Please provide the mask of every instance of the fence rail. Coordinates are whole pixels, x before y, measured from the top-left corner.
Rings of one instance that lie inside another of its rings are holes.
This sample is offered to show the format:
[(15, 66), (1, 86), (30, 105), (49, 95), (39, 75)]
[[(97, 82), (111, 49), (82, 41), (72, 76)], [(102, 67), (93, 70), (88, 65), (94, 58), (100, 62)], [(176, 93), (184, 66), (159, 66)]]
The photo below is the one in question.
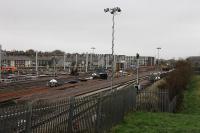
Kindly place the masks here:
[(161, 112), (173, 112), (176, 105), (176, 102), (174, 101), (178, 100), (176, 98), (171, 102), (169, 99), (169, 95), (168, 91), (159, 90), (155, 91), (150, 91), (142, 90), (137, 92), (136, 105), (138, 111), (144, 111)]
[(114, 125), (122, 121), (126, 113), (134, 110), (143, 111), (154, 111), (169, 112), (173, 112), (176, 106), (176, 97), (170, 102), (168, 96), (168, 92), (159, 91), (155, 92), (144, 91), (136, 91), (133, 84), (132, 84), (118, 90), (102, 92), (88, 96), (80, 97), (72, 97), (64, 99), (54, 102), (43, 101), (39, 101), (34, 103), (29, 103), (25, 105), (18, 105), (0, 109), (0, 133), (67, 133), (98, 133), (107, 132)]

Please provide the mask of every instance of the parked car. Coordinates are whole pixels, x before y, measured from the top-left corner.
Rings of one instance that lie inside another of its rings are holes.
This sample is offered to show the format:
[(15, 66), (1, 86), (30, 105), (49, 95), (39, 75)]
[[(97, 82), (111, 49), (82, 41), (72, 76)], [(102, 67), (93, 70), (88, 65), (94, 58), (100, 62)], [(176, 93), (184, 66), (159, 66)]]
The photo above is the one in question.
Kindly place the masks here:
[(149, 81), (153, 82), (157, 81), (161, 79), (160, 74), (161, 73), (152, 73), (151, 75), (150, 73)]
[(103, 69), (96, 69), (94, 73), (92, 75), (93, 79), (107, 79), (108, 77), (108, 76), (107, 72)]
[(59, 82), (55, 79), (51, 79), (51, 80), (47, 82), (47, 86), (50, 87), (56, 87), (62, 85), (64, 83)]

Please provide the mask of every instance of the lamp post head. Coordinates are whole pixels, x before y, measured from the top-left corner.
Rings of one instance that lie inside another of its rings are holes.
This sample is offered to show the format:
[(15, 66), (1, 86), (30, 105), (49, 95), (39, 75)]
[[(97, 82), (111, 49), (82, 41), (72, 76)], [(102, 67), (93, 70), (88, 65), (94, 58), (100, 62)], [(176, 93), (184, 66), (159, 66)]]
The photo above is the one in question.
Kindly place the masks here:
[(108, 8), (104, 9), (105, 14), (107, 12), (111, 12), (109, 13), (113, 14), (117, 12), (121, 12), (121, 9), (119, 7), (116, 7), (112, 8)]
[(162, 48), (160, 47), (156, 48), (159, 50)]
[(104, 10), (105, 13), (109, 11), (111, 9), (107, 8), (105, 9)]
[(118, 7), (116, 7), (116, 10), (119, 12), (121, 12), (121, 9)]

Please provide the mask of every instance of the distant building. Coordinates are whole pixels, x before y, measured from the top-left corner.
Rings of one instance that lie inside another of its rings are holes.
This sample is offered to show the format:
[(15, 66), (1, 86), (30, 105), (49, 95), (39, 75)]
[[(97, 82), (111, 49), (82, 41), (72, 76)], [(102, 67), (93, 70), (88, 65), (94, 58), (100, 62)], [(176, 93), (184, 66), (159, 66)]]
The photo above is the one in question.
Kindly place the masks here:
[[(75, 53), (69, 54), (71, 53), (52, 55), (54, 54), (49, 54), (45, 53), (45, 54), (40, 53), (39, 55), (38, 53), (38, 64), (39, 70), (48, 71), (54, 68), (55, 66), (57, 70), (62, 70), (65, 68), (66, 71), (70, 71), (71, 69), (75, 67), (80, 71), (84, 72), (87, 66), (88, 70), (92, 70), (96, 68), (104, 68), (108, 69), (111, 68), (112, 62), (112, 55), (110, 54), (96, 54), (88, 53), (90, 54), (85, 53), (81, 54)], [(36, 59), (34, 51), (33, 54), (29, 54), (29, 55), (22, 52), (21, 51), (21, 55), (18, 51), (17, 55), (10, 54), (8, 50), (8, 55), (4, 54), (2, 57), (2, 64), (9, 66), (13, 66), (17, 68), (19, 70), (28, 70), (35, 71)], [(136, 58), (135, 56), (115, 55), (114, 58), (114, 66), (115, 70), (124, 69), (130, 68), (136, 66)], [(155, 61), (154, 57), (146, 56), (142, 56), (139, 58), (139, 62), (140, 66), (154, 66)]]

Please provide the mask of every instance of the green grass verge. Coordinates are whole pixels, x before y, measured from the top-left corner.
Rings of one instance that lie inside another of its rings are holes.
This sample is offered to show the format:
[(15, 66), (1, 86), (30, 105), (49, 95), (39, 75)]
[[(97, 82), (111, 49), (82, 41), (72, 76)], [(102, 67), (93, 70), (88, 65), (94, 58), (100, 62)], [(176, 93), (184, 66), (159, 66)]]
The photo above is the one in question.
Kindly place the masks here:
[(185, 93), (184, 98), (184, 109), (182, 112), (174, 114), (170, 113), (157, 113), (139, 112), (135, 112), (130, 114), (126, 116), (125, 120), (120, 124), (114, 127), (111, 131), (113, 133), (200, 133), (200, 76), (194, 76), (191, 81), (188, 87), (188, 89)]
[(112, 129), (112, 133), (159, 133), (157, 132), (163, 133), (167, 132), (171, 133), (194, 132), (200, 132), (200, 116), (193, 115), (165, 113), (155, 113), (139, 112), (135, 112), (137, 113), (132, 113), (128, 115), (125, 119), (120, 125), (116, 126)]
[(195, 114), (200, 115), (200, 76), (194, 76), (191, 81), (185, 94), (184, 93), (184, 98), (183, 103), (184, 107), (181, 113), (190, 114)]

